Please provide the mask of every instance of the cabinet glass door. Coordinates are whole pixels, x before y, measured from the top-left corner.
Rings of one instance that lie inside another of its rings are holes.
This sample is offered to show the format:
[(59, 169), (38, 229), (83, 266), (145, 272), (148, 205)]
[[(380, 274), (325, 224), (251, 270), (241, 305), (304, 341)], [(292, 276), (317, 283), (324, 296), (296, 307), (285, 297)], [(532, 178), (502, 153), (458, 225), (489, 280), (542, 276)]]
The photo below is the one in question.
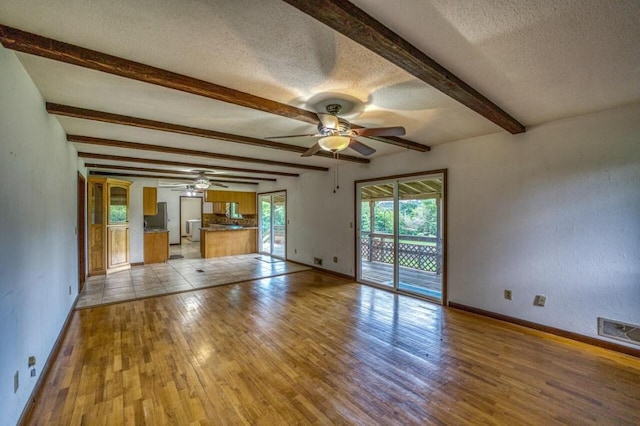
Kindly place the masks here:
[(124, 187), (114, 185), (109, 187), (109, 224), (123, 224), (128, 222), (128, 189)]
[(90, 225), (102, 225), (104, 221), (103, 204), (103, 195), (104, 187), (103, 183), (98, 183), (94, 182), (90, 188)]

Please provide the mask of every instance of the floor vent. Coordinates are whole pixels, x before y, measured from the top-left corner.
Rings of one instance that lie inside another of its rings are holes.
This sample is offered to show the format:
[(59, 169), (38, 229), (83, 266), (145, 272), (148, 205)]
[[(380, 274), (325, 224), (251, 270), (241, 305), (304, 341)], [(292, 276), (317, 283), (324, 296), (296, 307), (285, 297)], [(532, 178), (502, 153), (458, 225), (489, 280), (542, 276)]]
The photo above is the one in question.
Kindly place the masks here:
[(633, 325), (599, 317), (598, 320), (598, 334), (602, 336), (608, 337), (637, 345), (640, 345), (640, 325)]

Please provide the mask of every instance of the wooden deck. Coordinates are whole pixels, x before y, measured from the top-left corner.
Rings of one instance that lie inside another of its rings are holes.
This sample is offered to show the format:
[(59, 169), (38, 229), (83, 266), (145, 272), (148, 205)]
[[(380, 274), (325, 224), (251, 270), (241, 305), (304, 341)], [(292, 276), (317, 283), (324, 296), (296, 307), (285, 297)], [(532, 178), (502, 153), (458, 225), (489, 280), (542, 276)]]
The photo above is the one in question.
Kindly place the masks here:
[[(438, 275), (434, 273), (400, 266), (400, 277), (399, 289), (438, 299), (442, 299), (442, 275)], [(362, 280), (393, 287), (393, 265), (385, 263), (362, 260)]]
[(34, 400), (33, 412), (24, 425), (218, 425), (451, 425), (640, 424), (640, 359), (412, 298), (400, 296), (325, 273), (308, 271), (284, 276), (74, 311), (67, 332), (62, 334), (60, 350), (49, 359), (50, 370)]

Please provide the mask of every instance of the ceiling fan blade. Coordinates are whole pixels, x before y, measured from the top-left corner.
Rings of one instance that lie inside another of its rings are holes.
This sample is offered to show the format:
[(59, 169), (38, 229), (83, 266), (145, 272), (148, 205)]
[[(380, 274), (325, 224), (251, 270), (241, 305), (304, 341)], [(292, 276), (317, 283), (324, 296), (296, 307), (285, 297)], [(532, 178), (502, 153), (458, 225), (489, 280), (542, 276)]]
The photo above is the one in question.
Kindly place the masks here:
[(352, 138), (349, 144), (349, 148), (350, 148), (363, 155), (368, 156), (376, 152), (376, 150), (363, 143), (356, 140)]
[(263, 138), (268, 140), (273, 139), (293, 138), (296, 137), (318, 137), (322, 135), (316, 134), (304, 134), (302, 135), (287, 135), (281, 136), (269, 137)]
[(401, 126), (397, 126), (393, 127), (368, 128), (354, 129), (351, 130), (353, 136), (365, 136), (363, 137), (372, 136), (401, 136), (405, 134), (405, 128)]
[(161, 183), (157, 186), (160, 188), (174, 188), (185, 187), (189, 184), (187, 183)]
[(319, 144), (320, 143), (316, 143), (301, 155), (303, 157), (307, 157), (312, 156), (318, 152), (321, 148)]
[(210, 185), (212, 186), (216, 186), (226, 188), (230, 187), (229, 186), (221, 183), (211, 182)]
[(338, 130), (339, 128), (339, 123), (338, 118), (334, 115), (326, 113), (317, 113), (317, 115), (320, 121), (325, 128)]

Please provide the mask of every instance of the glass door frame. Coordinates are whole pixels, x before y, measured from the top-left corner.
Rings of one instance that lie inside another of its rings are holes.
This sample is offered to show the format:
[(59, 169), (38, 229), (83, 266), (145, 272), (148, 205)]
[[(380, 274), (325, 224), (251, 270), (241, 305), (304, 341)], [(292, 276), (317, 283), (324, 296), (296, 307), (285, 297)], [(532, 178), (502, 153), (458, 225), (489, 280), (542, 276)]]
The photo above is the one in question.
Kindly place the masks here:
[[(287, 190), (276, 190), (278, 191), (273, 191), (261, 193), (257, 193), (257, 205), (258, 209), (257, 213), (258, 237), (258, 252), (261, 254), (271, 256), (279, 259), (286, 260), (287, 256), (286, 252), (288, 244), (287, 245), (288, 236), (287, 201)], [(285, 201), (284, 206), (285, 204), (284, 224), (285, 228), (284, 249), (284, 256), (281, 256), (274, 254), (274, 229), (275, 225), (274, 204), (274, 196), (278, 195), (283, 194)], [(263, 238), (262, 219), (262, 210), (261, 197), (269, 195), (270, 199), (270, 252), (263, 251), (263, 246), (262, 242)]]
[[(447, 180), (447, 168), (429, 171), (359, 180), (354, 182), (355, 223), (354, 230), (355, 263), (356, 281), (379, 288), (401, 294), (405, 294), (435, 302), (447, 306), (447, 203), (448, 199)], [(398, 263), (399, 237), (399, 183), (410, 181), (416, 178), (428, 178), (442, 176), (442, 189), (440, 219), (442, 246), (441, 252), (442, 284), (441, 292), (442, 296), (440, 300), (399, 288), (399, 277), (400, 271)], [(393, 183), (393, 231), (394, 247), (393, 280), (392, 286), (387, 286), (383, 284), (370, 281), (362, 278), (361, 225), (362, 209), (361, 188), (371, 185)]]

